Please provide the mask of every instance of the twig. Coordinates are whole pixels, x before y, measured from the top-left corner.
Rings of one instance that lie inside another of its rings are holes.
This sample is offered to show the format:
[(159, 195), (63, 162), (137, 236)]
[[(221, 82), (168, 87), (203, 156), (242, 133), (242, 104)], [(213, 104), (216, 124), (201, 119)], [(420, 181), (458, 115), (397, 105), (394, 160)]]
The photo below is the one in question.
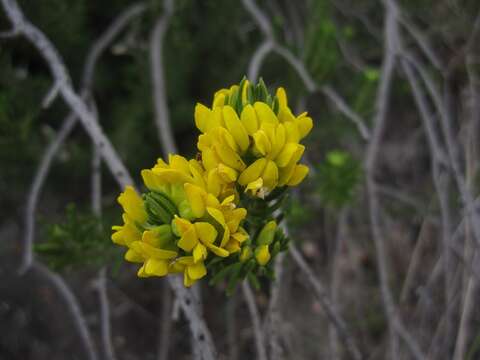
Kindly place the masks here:
[(250, 80), (255, 81), (258, 76), (262, 63), (270, 51), (273, 51), (285, 59), (295, 70), (304, 83), (307, 90), (311, 93), (319, 89), (337, 108), (343, 114), (354, 123), (364, 139), (368, 141), (369, 135), (369, 131), (361, 117), (353, 111), (339, 95), (329, 86), (323, 86), (319, 88), (315, 81), (308, 71), (303, 62), (299, 59), (288, 49), (278, 44), (274, 39), (271, 24), (267, 17), (257, 6), (253, 0), (241, 0), (244, 6), (260, 28), (265, 38), (261, 45), (256, 50), (249, 64), (248, 76)]
[[(57, 51), (52, 44), (41, 31), (28, 21), (23, 15), (15, 0), (1, 0), (3, 6), (12, 25), (19, 28), (21, 32), (38, 50), (47, 62), (56, 81), (63, 80), (60, 92), (67, 103), (75, 112), (79, 117), (88, 134), (95, 143), (101, 150), (102, 156), (112, 174), (122, 188), (127, 185), (133, 183), (129, 174), (108, 139), (107, 139), (83, 100), (75, 93), (70, 83), (70, 78), (66, 69)], [(179, 277), (168, 280), (173, 289), (186, 315), (192, 333), (201, 345), (202, 354), (203, 360), (211, 360), (216, 358), (216, 351), (209, 331), (204, 321), (196, 311), (192, 310), (192, 297), (189, 291), (184, 288)]]
[(253, 55), (249, 63), (247, 75), (249, 80), (254, 83), (257, 81), (261, 67), (266, 57), (272, 50), (274, 46), (274, 42), (270, 39), (266, 38), (260, 45), (256, 50)]
[(164, 39), (172, 15), (174, 10), (173, 4), (173, 0), (164, 0), (164, 12), (155, 24), (150, 39), (150, 56), (152, 77), (153, 93), (153, 99), (155, 111), (155, 122), (157, 129), (163, 152), (165, 158), (168, 158), (168, 154), (177, 152), (176, 146), (169, 118), (169, 111), (166, 96), (165, 76), (163, 62), (163, 47)]
[(34, 262), (32, 265), (32, 269), (37, 272), (51, 283), (56, 289), (64, 301), (74, 321), (73, 322), (85, 350), (87, 359), (92, 360), (96, 360), (98, 357), (90, 333), (86, 324), (84, 316), (75, 296), (61, 276), (56, 274), (40, 263)]
[(184, 287), (180, 278), (176, 276), (169, 279), (169, 283), (176, 296), (176, 299), (179, 303), (189, 323), (193, 338), (197, 341), (199, 345), (200, 355), (202, 360), (213, 360), (217, 358), (215, 347), (210, 333), (205, 323), (196, 310), (193, 302), (193, 298), (190, 290)]
[[(55, 138), (49, 145), (43, 155), (34, 177), (34, 179), (29, 190), (25, 218), (25, 233), (21, 264), (19, 270), (20, 273), (27, 271), (31, 264), (33, 259), (32, 249), (35, 232), (35, 214), (39, 197), (53, 160), (59, 149), (72, 130), (77, 120), (77, 115), (72, 111), (63, 122), (61, 127)], [(123, 30), (130, 20), (141, 13), (146, 8), (141, 4), (137, 4), (130, 7), (115, 20), (93, 45), (88, 54), (83, 73), (82, 90), (84, 94), (88, 93), (91, 86), (94, 73), (95, 64), (100, 56), (118, 33)]]
[(50, 107), (51, 103), (55, 100), (58, 95), (60, 87), (60, 84), (56, 82), (55, 81), (51, 88), (46, 95), (42, 101), (42, 107), (45, 109), (49, 107)]
[(313, 291), (323, 308), (328, 318), (334, 326), (339, 336), (345, 344), (350, 355), (353, 359), (363, 359), (362, 355), (354, 339), (347, 329), (345, 323), (329, 300), (327, 293), (320, 281), (314, 274), (312, 270), (308, 265), (303, 257), (295, 246), (291, 243), (289, 246), (289, 253), (294, 261), (306, 277), (306, 279), (312, 287)]
[(228, 360), (239, 360), (239, 350), (237, 330), (236, 313), (236, 296), (232, 296), (227, 300), (226, 311), (226, 322), (227, 332), (228, 354)]
[(262, 360), (267, 360), (267, 352), (266, 352), (264, 335), (261, 327), (261, 323), (260, 316), (254, 297), (253, 293), (246, 279), (242, 284), (242, 291), (247, 304), (250, 315), (252, 322), (255, 341), (257, 354), (257, 359)]
[(66, 68), (56, 49), (48, 38), (35, 26), (26, 19), (15, 0), (2, 0), (2, 4), (7, 15), (13, 26), (20, 29), (20, 33), (28, 39), (37, 49), (45, 59), (56, 82), (59, 84), (59, 91), (65, 101), (77, 115), (88, 133), (100, 150), (102, 155), (119, 185), (123, 188), (128, 185), (134, 183), (122, 162), (115, 151), (109, 140), (104, 134), (93, 115), (88, 109), (87, 105), (74, 90), (71, 84), (71, 80)]
[[(270, 357), (272, 359), (281, 360), (285, 358), (284, 350), (280, 340), (282, 337), (282, 312), (281, 306), (282, 294), (282, 285), (284, 273), (285, 261), (285, 254), (279, 253), (275, 259), (274, 271), (275, 275), (275, 279), (272, 283), (270, 290), (270, 299), (265, 317), (265, 324), (264, 326), (268, 344)], [(282, 226), (287, 236), (285, 222), (280, 226)]]
[(159, 327), (160, 331), (157, 352), (157, 360), (168, 360), (169, 351), (170, 347), (170, 335), (172, 324), (172, 294), (170, 290), (166, 281), (162, 281), (162, 296), (161, 315), (159, 318)]
[(385, 6), (386, 17), (384, 30), (385, 34), (384, 57), (381, 69), (381, 78), (376, 97), (376, 109), (373, 133), (367, 151), (365, 160), (367, 191), (369, 201), (369, 212), (373, 238), (375, 246), (377, 262), (377, 269), (379, 274), (381, 295), (390, 335), (391, 347), (390, 357), (395, 360), (398, 356), (398, 345), (397, 334), (401, 335), (415, 359), (421, 359), (425, 358), (416, 342), (404, 326), (397, 313), (393, 297), (388, 283), (389, 279), (387, 264), (387, 255), (380, 220), (380, 206), (376, 188), (375, 173), (380, 152), (380, 144), (386, 127), (387, 111), (389, 102), (391, 86), (398, 48), (398, 29), (396, 8), (387, 0)]
[(106, 360), (115, 360), (116, 358), (112, 341), (111, 335), (110, 314), (110, 309), (107, 290), (107, 274), (106, 276), (107, 271), (106, 267), (102, 267), (99, 272), (98, 277), (96, 283), (96, 288), (98, 292), (100, 304), (100, 317), (101, 337), (101, 341), (104, 354)]

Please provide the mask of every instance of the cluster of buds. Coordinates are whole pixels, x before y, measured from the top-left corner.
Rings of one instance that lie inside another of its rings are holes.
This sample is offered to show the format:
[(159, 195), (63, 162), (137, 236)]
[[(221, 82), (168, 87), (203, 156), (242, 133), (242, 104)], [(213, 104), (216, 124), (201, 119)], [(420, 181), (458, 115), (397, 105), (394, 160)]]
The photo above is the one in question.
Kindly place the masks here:
[(190, 286), (207, 275), (213, 283), (228, 277), (228, 289), (232, 290), (238, 281), (247, 277), (254, 285), (258, 285), (257, 275), (272, 274), (272, 259), (281, 251), (287, 249), (287, 238), (277, 226), (279, 219), (275, 217), (288, 187), (298, 185), (308, 173), (308, 167), (299, 163), (305, 148), (300, 142), (310, 131), (313, 125), (312, 120), (305, 112), (295, 117), (288, 106), (286, 94), (283, 88), (278, 89), (275, 96), (270, 95), (262, 80), (255, 86), (245, 79), (239, 84), (215, 93), (211, 109), (199, 103), (195, 109), (195, 124), (202, 134), (198, 138), (199, 157), (190, 160), (178, 155), (170, 155), (167, 163), (160, 159), (153, 168), (143, 170), (141, 174), (147, 191), (140, 195), (130, 186), (117, 198), (124, 210), (122, 226), (113, 226), (112, 242), (126, 247), (125, 260), (142, 264), (138, 271), (139, 277), (164, 276), (173, 273), (183, 273), (185, 286)]

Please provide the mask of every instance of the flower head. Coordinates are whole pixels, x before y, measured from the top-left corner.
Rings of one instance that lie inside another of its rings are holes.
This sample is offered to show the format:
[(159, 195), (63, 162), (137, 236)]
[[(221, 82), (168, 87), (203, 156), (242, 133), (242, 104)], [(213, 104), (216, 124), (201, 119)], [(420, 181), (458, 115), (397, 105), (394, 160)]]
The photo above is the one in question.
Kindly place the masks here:
[(167, 164), (161, 158), (153, 168), (142, 170), (142, 176), (145, 184), (149, 191), (140, 197), (132, 187), (127, 187), (118, 199), (124, 210), (123, 225), (113, 227), (114, 233), (112, 237), (113, 242), (128, 248), (125, 257), (126, 261), (143, 263), (138, 272), (139, 277), (164, 276), (170, 273), (184, 272), (184, 286), (189, 286), (199, 279), (205, 276), (207, 272), (204, 263), (210, 255), (225, 258), (239, 251), (241, 243), (249, 237), (240, 225), (246, 215), (246, 210), (238, 207), (232, 186), (221, 185), (222, 191), (217, 191), (218, 186), (212, 185), (212, 181), (208, 179), (211, 175), (197, 160), (189, 160), (177, 155), (171, 155)]
[(306, 147), (299, 142), (312, 130), (313, 122), (306, 112), (295, 117), (288, 105), (286, 91), (282, 88), (278, 88), (274, 97), (270, 96), (262, 80), (258, 85), (254, 86), (244, 79), (239, 86), (235, 85), (227, 89), (223, 89), (215, 93), (211, 109), (199, 103), (195, 109), (195, 124), (202, 133), (199, 137), (197, 146), (202, 156), (202, 162), (207, 170), (218, 174), (218, 180), (224, 187), (236, 181), (247, 192), (262, 197), (277, 187), (298, 185), (308, 174), (308, 167), (298, 163)]

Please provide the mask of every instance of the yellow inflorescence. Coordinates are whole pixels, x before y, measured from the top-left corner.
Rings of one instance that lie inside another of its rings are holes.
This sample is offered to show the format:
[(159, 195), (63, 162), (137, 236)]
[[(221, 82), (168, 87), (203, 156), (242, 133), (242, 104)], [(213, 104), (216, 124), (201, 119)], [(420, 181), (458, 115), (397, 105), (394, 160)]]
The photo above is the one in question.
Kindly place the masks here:
[(225, 184), (236, 182), (247, 191), (256, 196), (263, 197), (277, 187), (298, 185), (308, 173), (308, 167), (298, 163), (306, 147), (299, 142), (311, 131), (313, 124), (312, 119), (303, 113), (296, 117), (289, 108), (284, 88), (278, 88), (273, 103), (277, 105), (278, 109), (274, 109), (268, 102), (260, 101), (248, 96), (251, 86), (246, 79), (240, 86), (235, 85), (228, 89), (223, 89), (217, 92), (214, 97), (212, 109), (198, 103), (195, 110), (195, 122), (197, 127), (202, 133), (198, 141), (198, 148), (202, 155), (202, 160), (206, 168), (210, 171), (215, 171), (220, 174)]
[(202, 133), (198, 138), (199, 160), (188, 160), (178, 155), (170, 155), (167, 163), (160, 159), (153, 168), (143, 170), (141, 175), (148, 191), (140, 197), (132, 187), (127, 187), (117, 200), (124, 209), (123, 225), (113, 227), (112, 242), (127, 248), (124, 258), (129, 262), (141, 263), (138, 277), (163, 276), (172, 273), (183, 273), (185, 286), (189, 286), (207, 275), (206, 261), (214, 259), (228, 259), (228, 266), (247, 264), (265, 266), (271, 259), (277, 225), (275, 221), (266, 219), (258, 232), (256, 239), (251, 239), (242, 225), (247, 216), (247, 209), (239, 205), (247, 203), (243, 198), (261, 199), (277, 187), (294, 186), (300, 183), (308, 173), (308, 167), (298, 163), (305, 149), (300, 142), (312, 129), (312, 119), (304, 113), (296, 117), (291, 112), (284, 89), (280, 87), (273, 98), (260, 87), (256, 88), (244, 79), (240, 85), (218, 91), (215, 95), (211, 109), (198, 103), (195, 110), (195, 124)]

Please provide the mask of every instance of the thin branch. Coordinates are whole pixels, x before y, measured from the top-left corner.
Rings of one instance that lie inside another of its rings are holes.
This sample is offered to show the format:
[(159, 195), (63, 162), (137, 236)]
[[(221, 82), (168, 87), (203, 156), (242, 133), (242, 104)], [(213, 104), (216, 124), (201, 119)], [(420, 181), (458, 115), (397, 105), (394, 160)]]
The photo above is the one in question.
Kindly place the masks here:
[(369, 201), (369, 213), (372, 232), (376, 252), (377, 266), (380, 282), (380, 287), (385, 314), (387, 319), (390, 336), (392, 342), (390, 356), (393, 360), (398, 357), (397, 340), (397, 334), (401, 335), (415, 359), (425, 359), (424, 355), (416, 342), (406, 329), (397, 313), (393, 297), (388, 283), (389, 277), (387, 263), (387, 253), (385, 247), (385, 240), (382, 233), (380, 218), (380, 207), (375, 178), (375, 174), (379, 157), (381, 141), (386, 128), (386, 122), (392, 81), (398, 48), (398, 29), (396, 8), (387, 1), (384, 6), (386, 10), (384, 57), (381, 69), (381, 76), (376, 98), (376, 111), (372, 136), (367, 151), (365, 160), (367, 191)]
[(242, 284), (242, 291), (247, 304), (250, 315), (252, 322), (257, 354), (257, 359), (262, 360), (267, 360), (267, 352), (266, 352), (264, 335), (262, 330), (261, 325), (260, 315), (255, 301), (254, 296), (249, 283), (245, 280)]
[(159, 318), (159, 325), (160, 331), (157, 352), (157, 360), (169, 360), (170, 339), (172, 324), (172, 294), (170, 290), (166, 281), (162, 281), (162, 296), (161, 315)]
[(274, 46), (274, 42), (270, 39), (266, 38), (255, 51), (249, 63), (247, 75), (249, 80), (254, 83), (257, 81), (261, 67), (266, 57), (272, 50)]
[(294, 261), (306, 277), (306, 279), (311, 286), (315, 295), (322, 306), (328, 318), (335, 328), (339, 336), (345, 344), (350, 355), (353, 359), (363, 359), (362, 355), (352, 335), (349, 333), (344, 321), (340, 316), (335, 308), (331, 303), (324, 287), (314, 273), (296, 247), (290, 242), (289, 249), (289, 253)]
[(169, 280), (170, 286), (176, 295), (176, 299), (179, 303), (189, 323), (193, 338), (199, 343), (200, 359), (205, 360), (213, 360), (217, 358), (216, 350), (210, 333), (203, 319), (195, 308), (191, 291), (183, 286), (182, 281), (179, 276), (172, 276)]
[(165, 158), (168, 158), (168, 153), (176, 153), (177, 150), (169, 118), (169, 111), (166, 96), (165, 76), (163, 62), (163, 46), (165, 35), (168, 29), (169, 23), (174, 10), (173, 4), (173, 0), (164, 0), (164, 12), (155, 24), (150, 39), (150, 56), (152, 77), (153, 93), (153, 99), (155, 111), (155, 122), (157, 129), (163, 152)]
[(59, 84), (59, 91), (65, 101), (77, 115), (88, 133), (100, 150), (102, 155), (119, 185), (123, 188), (128, 185), (133, 184), (133, 181), (108, 138), (105, 135), (91, 112), (83, 100), (74, 90), (72, 86), (70, 77), (67, 70), (56, 49), (48, 38), (35, 26), (26, 19), (15, 0), (1, 0), (6, 14), (14, 27), (20, 29), (20, 33), (28, 39), (37, 49), (45, 59), (56, 82)]
[[(28, 270), (32, 262), (33, 258), (32, 248), (35, 234), (35, 215), (39, 197), (54, 158), (63, 143), (75, 126), (77, 119), (77, 115), (72, 111), (63, 122), (59, 131), (47, 148), (44, 153), (35, 174), (34, 179), (29, 190), (25, 218), (25, 234), (22, 255), (22, 259), (19, 272), (23, 273)], [(82, 93), (87, 94), (91, 86), (94, 74), (94, 69), (98, 59), (112, 41), (125, 27), (129, 22), (133, 18), (140, 14), (146, 8), (141, 4), (137, 4), (130, 7), (121, 14), (108, 28), (93, 45), (88, 54), (83, 73), (83, 80)]]
[[(252, 82), (256, 80), (261, 67), (264, 60), (270, 51), (273, 51), (282, 57), (292, 66), (304, 83), (305, 87), (311, 93), (320, 88), (308, 71), (303, 62), (298, 58), (288, 49), (278, 44), (273, 37), (273, 33), (270, 29), (272, 28), (271, 23), (267, 16), (263, 13), (253, 0), (241, 0), (244, 6), (260, 28), (265, 38), (264, 42), (257, 48), (249, 64), (248, 77)], [(365, 121), (349, 107), (343, 99), (329, 86), (323, 86), (319, 89), (338, 109), (342, 113), (356, 125), (362, 137), (367, 141), (369, 137), (369, 129), (364, 125)]]
[[(101, 150), (102, 156), (112, 174), (122, 188), (133, 183), (130, 175), (109, 141), (82, 99), (78, 96), (72, 88), (69, 75), (57, 51), (47, 37), (37, 28), (26, 19), (15, 0), (1, 0), (3, 6), (9, 19), (15, 27), (21, 28), (21, 33), (34, 45), (45, 59), (49, 66), (55, 80), (61, 81), (62, 85), (60, 92), (65, 101), (79, 117), (89, 136)], [(216, 351), (209, 331), (203, 319), (192, 307), (192, 295), (185, 287), (177, 276), (168, 280), (179, 301), (186, 316), (193, 335), (201, 344), (202, 356), (203, 360), (212, 360), (216, 358)]]
[(105, 360), (115, 360), (116, 358), (112, 341), (111, 333), (110, 316), (110, 309), (107, 290), (107, 272), (106, 267), (102, 267), (99, 272), (98, 277), (96, 283), (96, 289), (98, 293), (100, 304), (100, 316), (101, 338), (102, 347), (104, 352)]
[(75, 296), (61, 276), (56, 274), (42, 264), (35, 261), (32, 265), (32, 269), (38, 273), (53, 285), (64, 301), (72, 317), (74, 325), (77, 331), (86, 354), (87, 359), (92, 360), (97, 360), (98, 357), (83, 314), (79, 304)]

